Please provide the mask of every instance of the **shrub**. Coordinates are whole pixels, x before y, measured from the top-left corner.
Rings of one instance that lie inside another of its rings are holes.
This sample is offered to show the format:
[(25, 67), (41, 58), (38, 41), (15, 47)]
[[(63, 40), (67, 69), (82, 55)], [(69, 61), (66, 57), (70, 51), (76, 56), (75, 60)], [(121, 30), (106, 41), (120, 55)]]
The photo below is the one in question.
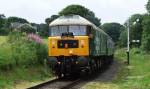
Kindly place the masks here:
[(150, 45), (149, 47), (150, 41), (150, 15), (145, 15), (144, 17), (143, 24), (142, 22), (143, 27), (142, 40), (142, 44), (141, 48), (148, 53), (149, 51), (150, 53)]
[(36, 53), (38, 60), (39, 63), (43, 63), (44, 61), (43, 60), (47, 58), (47, 48), (42, 39), (40, 36), (34, 34), (30, 34), (27, 36), (29, 41), (33, 42), (33, 46), (34, 45), (36, 49)]
[[(5, 44), (6, 45), (1, 45), (0, 50), (0, 68), (9, 69), (13, 66), (29, 66), (35, 64), (43, 63), (45, 61), (43, 60), (47, 58), (47, 49), (45, 44), (43, 44), (43, 41), (39, 36), (32, 34), (33, 35), (31, 36), (28, 35), (32, 35), (31, 34), (27, 35), (27, 34), (16, 31), (13, 31), (13, 32), (9, 34), (7, 41)], [(35, 38), (35, 39), (32, 39), (32, 37)], [(36, 39), (37, 37), (39, 39)]]
[(29, 24), (25, 24), (21, 25), (18, 29), (19, 31), (29, 33), (35, 33), (36, 32), (36, 28), (35, 28)]

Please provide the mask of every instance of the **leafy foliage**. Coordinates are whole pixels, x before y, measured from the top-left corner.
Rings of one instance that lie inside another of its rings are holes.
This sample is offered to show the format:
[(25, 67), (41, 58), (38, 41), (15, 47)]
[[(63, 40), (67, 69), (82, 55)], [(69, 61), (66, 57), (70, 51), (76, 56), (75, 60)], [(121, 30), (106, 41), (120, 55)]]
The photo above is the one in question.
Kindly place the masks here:
[(121, 47), (126, 47), (127, 43), (127, 30), (125, 30), (121, 32), (119, 39), (118, 46)]
[(148, 0), (147, 5), (146, 3), (146, 8), (149, 14), (150, 12), (150, 0)]
[(5, 20), (5, 16), (2, 14), (0, 14), (0, 30), (3, 26), (4, 28)]
[(115, 42), (116, 42), (120, 39), (119, 38), (121, 31), (125, 30), (124, 29), (124, 26), (118, 23), (106, 23), (102, 25), (102, 29), (109, 35), (110, 35)]
[(92, 22), (97, 26), (99, 27), (101, 25), (100, 20), (101, 19), (99, 19), (95, 16), (94, 12), (91, 11), (83, 6), (79, 5), (70, 5), (68, 6), (61, 11), (59, 13), (60, 16), (64, 15), (68, 15), (72, 14), (79, 15), (87, 19)]
[(30, 23), (25, 19), (17, 17), (10, 17), (6, 18), (5, 15), (1, 14), (3, 15), (0, 14), (0, 35), (8, 35), (9, 31), (10, 33), (12, 29), (12, 25), (11, 27), (12, 23), (21, 23), (19, 24)]
[[(0, 46), (0, 88), (5, 89), (10, 89), (15, 85), (23, 81), (24, 82), (30, 82), (42, 80), (51, 76), (51, 71), (47, 71), (47, 70), (43, 64), (45, 58), (46, 60), (47, 56), (47, 46), (41, 42), (37, 41), (39, 40), (43, 40), (37, 35), (33, 34), (32, 36), (22, 33), (18, 31), (13, 31), (13, 32), (8, 35), (10, 36), (0, 36), (0, 41), (1, 39)], [(30, 38), (35, 38), (31, 40)], [(3, 43), (2, 41), (3, 39)], [(16, 89), (16, 86), (15, 87)]]
[(21, 23), (30, 23), (25, 19), (17, 17), (8, 17), (6, 23), (6, 27), (9, 27), (11, 24), (12, 23), (16, 22)]
[(48, 37), (49, 27), (49, 25), (47, 24), (39, 24), (37, 28), (40, 36)]
[(18, 29), (19, 31), (29, 33), (36, 33), (36, 28), (35, 28), (32, 26), (28, 24), (22, 24)]
[(2, 35), (7, 34), (7, 30), (4, 29), (6, 19), (5, 16), (6, 15), (0, 14), (0, 35)]
[(150, 52), (150, 45), (149, 47), (150, 43), (150, 16), (149, 15), (145, 15), (144, 17), (143, 24), (143, 28), (142, 41), (142, 46), (143, 50), (148, 51), (146, 52)]
[(29, 40), (26, 35), (27, 34), (23, 34), (17, 31), (13, 31), (13, 32), (9, 34), (8, 40), (7, 43), (6, 43), (2, 45), (1, 43), (0, 52), (0, 69), (5, 69), (6, 71), (6, 67), (8, 69), (10, 69), (16, 66), (29, 66), (35, 64), (40, 64), (44, 62), (44, 59), (48, 58), (47, 57), (47, 49), (45, 44), (37, 43), (37, 42), (33, 40)]

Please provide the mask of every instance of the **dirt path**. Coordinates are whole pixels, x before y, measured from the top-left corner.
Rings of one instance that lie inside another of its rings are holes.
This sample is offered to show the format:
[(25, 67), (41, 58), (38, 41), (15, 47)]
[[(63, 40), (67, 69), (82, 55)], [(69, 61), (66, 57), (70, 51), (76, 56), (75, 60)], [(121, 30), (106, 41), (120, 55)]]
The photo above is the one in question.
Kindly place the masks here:
[(118, 72), (120, 67), (120, 64), (118, 62), (114, 61), (107, 70), (106, 70), (101, 74), (94, 80), (92, 81), (95, 82), (110, 82), (114, 79)]

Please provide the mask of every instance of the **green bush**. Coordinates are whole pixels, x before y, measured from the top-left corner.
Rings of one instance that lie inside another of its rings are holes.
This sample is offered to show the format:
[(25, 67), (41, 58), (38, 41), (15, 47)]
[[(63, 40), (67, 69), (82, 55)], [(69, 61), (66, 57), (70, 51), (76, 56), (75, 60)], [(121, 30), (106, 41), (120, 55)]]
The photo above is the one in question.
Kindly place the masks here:
[(131, 52), (133, 55), (137, 54), (141, 54), (142, 52), (142, 50), (138, 48), (132, 48)]
[(18, 30), (22, 32), (31, 33), (36, 33), (36, 28), (35, 28), (29, 24), (24, 24), (20, 26)]
[(44, 59), (48, 58), (47, 57), (47, 49), (46, 45), (42, 43), (38, 43), (34, 40), (30, 40), (26, 34), (16, 31), (11, 33), (10, 33), (8, 37), (7, 42), (5, 44), (1, 44), (0, 51), (0, 68), (3, 69), (10, 69), (16, 66), (29, 66), (35, 64), (40, 64), (44, 62)]
[(142, 40), (142, 44), (141, 47), (144, 51), (148, 53), (149, 51), (150, 53), (150, 45), (149, 47), (150, 43), (150, 15), (146, 15), (148, 14), (144, 15), (144, 19), (142, 24), (143, 26)]
[(10, 44), (6, 43), (2, 44), (0, 44), (0, 68), (6, 70), (6, 69), (10, 69), (15, 62), (12, 58), (12, 52)]

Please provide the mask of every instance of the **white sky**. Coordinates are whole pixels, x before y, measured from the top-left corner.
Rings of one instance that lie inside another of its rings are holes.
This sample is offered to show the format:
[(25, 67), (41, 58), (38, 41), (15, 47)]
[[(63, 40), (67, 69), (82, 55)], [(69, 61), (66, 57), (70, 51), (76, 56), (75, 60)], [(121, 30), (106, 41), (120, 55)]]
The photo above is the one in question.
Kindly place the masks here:
[(62, 10), (65, 7), (71, 4), (77, 4), (82, 5), (89, 9), (93, 11), (98, 18), (101, 18), (101, 22), (103, 23), (108, 22), (115, 22), (124, 23), (127, 18), (131, 15), (137, 13), (142, 13), (140, 14), (146, 13), (146, 11), (145, 6), (148, 0), (0, 0), (0, 14), (3, 14), (7, 17), (12, 16), (16, 16), (24, 18), (31, 22), (39, 23), (43, 23), (45, 22), (45, 18), (49, 17), (54, 14), (58, 14), (58, 12)]

